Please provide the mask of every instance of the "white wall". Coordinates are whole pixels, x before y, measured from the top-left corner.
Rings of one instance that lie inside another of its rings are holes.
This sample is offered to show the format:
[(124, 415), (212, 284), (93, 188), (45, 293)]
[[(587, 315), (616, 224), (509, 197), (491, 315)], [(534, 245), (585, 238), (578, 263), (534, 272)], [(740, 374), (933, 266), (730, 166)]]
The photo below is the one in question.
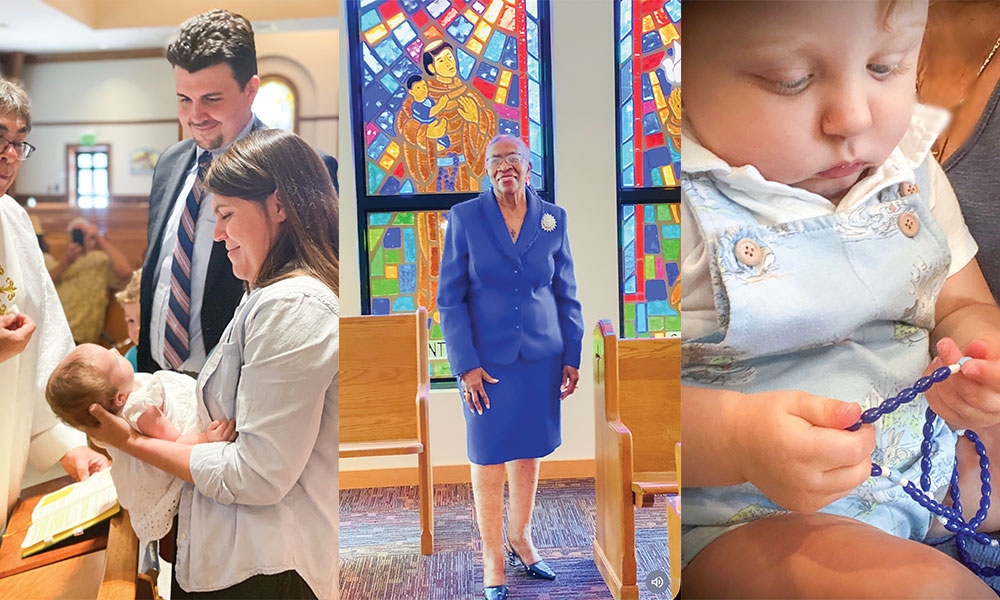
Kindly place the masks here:
[[(111, 192), (116, 195), (148, 195), (151, 182), (151, 175), (133, 176), (129, 174), (129, 156), (134, 149), (149, 147), (159, 152), (177, 140), (176, 107), (172, 73), (165, 58), (132, 59), (28, 64), (24, 70), (24, 85), (32, 99), (32, 118), (35, 125), (28, 139), (40, 149), (23, 164), (17, 182), (18, 195), (33, 194), (61, 194), (66, 192), (66, 144), (79, 144), (81, 134), (94, 133), (97, 143), (111, 143)], [(174, 119), (173, 124), (91, 124), (96, 122), (165, 120)], [(46, 123), (74, 123), (70, 125), (46, 125)]]
[[(592, 459), (594, 455), (594, 433), (591, 334), (598, 319), (609, 318), (618, 323), (616, 182), (613, 13), (611, 3), (593, 0), (554, 0), (552, 8), (552, 64), (554, 99), (555, 200), (567, 210), (579, 295), (586, 325), (580, 387), (563, 405), (563, 445), (546, 460)], [(342, 315), (360, 314), (360, 293), (356, 198), (352, 142), (349, 122), (350, 106), (349, 93), (339, 98), (344, 122), (341, 128), (341, 291)], [(467, 465), (465, 449), (465, 425), (456, 391), (432, 392), (430, 406), (432, 457), (433, 465)], [(386, 457), (341, 460), (341, 471), (416, 465), (412, 457)], [(348, 78), (346, 12), (342, 9), (340, 63), (345, 89)]]
[(340, 72), (337, 49), (340, 35), (336, 29), (299, 31), (285, 33), (261, 34), (255, 35), (258, 58), (258, 70), (261, 75), (280, 74), (292, 81), (302, 97), (299, 112), (300, 118), (315, 118), (311, 120), (300, 121), (298, 134), (315, 147), (333, 156), (338, 157)]
[[(25, 65), (24, 84), (32, 99), (32, 115), (35, 126), (28, 139), (40, 149), (21, 169), (17, 183), (18, 197), (30, 194), (61, 194), (66, 192), (66, 144), (79, 144), (81, 134), (93, 133), (98, 143), (111, 143), (111, 191), (113, 195), (148, 195), (152, 175), (130, 175), (129, 156), (133, 150), (149, 147), (159, 152), (178, 140), (176, 101), (172, 69), (165, 58), (132, 59), (41, 63)], [(299, 116), (313, 119), (300, 121), (300, 135), (313, 146), (334, 156), (338, 156), (339, 66), (336, 57), (339, 34), (335, 29), (255, 34), (260, 74), (280, 74), (292, 81), (300, 95)], [(128, 124), (121, 121), (164, 121), (169, 123)], [(45, 123), (70, 123), (66, 125), (49, 125)]]

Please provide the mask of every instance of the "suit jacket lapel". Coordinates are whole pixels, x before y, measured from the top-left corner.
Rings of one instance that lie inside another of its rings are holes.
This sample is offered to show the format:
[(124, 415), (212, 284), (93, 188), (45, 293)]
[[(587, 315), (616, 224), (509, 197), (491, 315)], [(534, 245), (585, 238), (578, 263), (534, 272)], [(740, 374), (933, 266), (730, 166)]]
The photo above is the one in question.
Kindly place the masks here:
[(493, 192), (491, 188), (479, 196), (479, 201), (487, 217), (489, 227), (497, 241), (500, 248), (504, 253), (515, 261), (519, 260), (518, 254), (512, 241), (505, 221)]
[(159, 211), (156, 217), (156, 225), (153, 239), (162, 241), (166, 224), (176, 204), (177, 199), (187, 177), (189, 169), (193, 165), (196, 153), (196, 148), (192, 140), (190, 152), (184, 152), (184, 159), (176, 161), (172, 167), (170, 176), (168, 180), (168, 188), (164, 191), (158, 207)]
[(533, 189), (527, 188), (526, 192), (527, 200), (527, 212), (519, 235), (515, 247), (519, 255), (523, 255), (531, 246), (537, 238), (541, 230), (540, 226), (541, 216), (541, 206), (542, 202)]

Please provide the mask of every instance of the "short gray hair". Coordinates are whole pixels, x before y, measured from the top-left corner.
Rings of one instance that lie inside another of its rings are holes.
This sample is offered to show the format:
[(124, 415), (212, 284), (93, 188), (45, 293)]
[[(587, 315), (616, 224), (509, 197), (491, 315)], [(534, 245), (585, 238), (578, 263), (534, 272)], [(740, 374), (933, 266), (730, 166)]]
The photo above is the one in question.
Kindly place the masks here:
[(487, 153), (491, 147), (502, 141), (513, 141), (518, 147), (518, 149), (523, 158), (530, 161), (530, 153), (528, 148), (524, 141), (520, 137), (507, 134), (498, 134), (489, 141), (486, 147)]
[(30, 131), (31, 127), (30, 102), (28, 95), (22, 88), (10, 80), (0, 79), (0, 116), (10, 115), (12, 114), (24, 121), (26, 125), (26, 131)]

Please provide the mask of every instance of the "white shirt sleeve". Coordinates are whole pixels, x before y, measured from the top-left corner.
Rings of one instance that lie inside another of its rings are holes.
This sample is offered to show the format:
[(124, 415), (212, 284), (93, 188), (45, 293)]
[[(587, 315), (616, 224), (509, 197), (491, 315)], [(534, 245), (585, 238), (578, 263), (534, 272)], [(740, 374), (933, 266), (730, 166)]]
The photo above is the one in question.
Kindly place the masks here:
[(681, 249), (682, 339), (694, 339), (718, 329), (719, 323), (715, 306), (707, 254), (704, 239), (682, 190), (681, 215)]
[(951, 263), (949, 271), (949, 276), (953, 275), (966, 266), (975, 256), (978, 251), (978, 246), (969, 231), (961, 212), (961, 209), (954, 191), (943, 170), (934, 158), (928, 155), (928, 177), (931, 188), (929, 202), (932, 214), (946, 236), (951, 254)]

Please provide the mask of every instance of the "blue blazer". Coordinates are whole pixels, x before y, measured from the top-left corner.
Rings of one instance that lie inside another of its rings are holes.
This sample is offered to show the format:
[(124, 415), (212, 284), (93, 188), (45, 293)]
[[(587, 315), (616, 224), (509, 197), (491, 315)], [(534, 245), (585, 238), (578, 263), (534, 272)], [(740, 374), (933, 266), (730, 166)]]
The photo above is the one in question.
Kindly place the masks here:
[[(563, 364), (579, 368), (584, 330), (581, 306), (576, 297), (576, 286), (566, 224), (566, 213), (562, 208), (544, 201), (529, 187), (527, 194), (527, 213), (516, 244), (512, 242), (492, 189), (475, 198), (453, 206), (449, 213), (442, 254), (437, 301), (451, 369), (456, 375), (487, 363), (510, 364), (520, 355), (529, 361), (561, 355)], [(545, 214), (555, 217), (555, 230), (545, 231), (540, 224)]]

